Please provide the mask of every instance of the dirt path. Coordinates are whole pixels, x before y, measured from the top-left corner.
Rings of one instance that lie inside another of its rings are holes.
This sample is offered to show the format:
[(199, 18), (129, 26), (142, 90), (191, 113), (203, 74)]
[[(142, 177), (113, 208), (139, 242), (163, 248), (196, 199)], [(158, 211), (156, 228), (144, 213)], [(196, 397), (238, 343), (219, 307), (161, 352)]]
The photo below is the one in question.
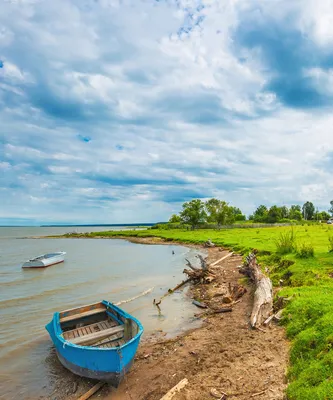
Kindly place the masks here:
[[(176, 400), (204, 400), (213, 399), (212, 388), (221, 394), (226, 393), (227, 400), (247, 400), (252, 398), (263, 400), (283, 400), (286, 383), (285, 375), (288, 358), (288, 345), (282, 328), (274, 325), (262, 331), (249, 329), (249, 317), (251, 309), (251, 288), (233, 308), (233, 312), (207, 317), (203, 327), (172, 340), (155, 343), (144, 343), (139, 349), (134, 366), (118, 389), (106, 387), (95, 398), (107, 400), (158, 400), (183, 378), (188, 378), (189, 384), (172, 399)], [(222, 305), (222, 296), (215, 296), (227, 286), (239, 283), (240, 275), (237, 268), (241, 263), (241, 256), (232, 256), (215, 267), (218, 278), (213, 284), (196, 287), (194, 296), (215, 305)], [(209, 262), (211, 263), (224, 255), (218, 249), (209, 249)]]

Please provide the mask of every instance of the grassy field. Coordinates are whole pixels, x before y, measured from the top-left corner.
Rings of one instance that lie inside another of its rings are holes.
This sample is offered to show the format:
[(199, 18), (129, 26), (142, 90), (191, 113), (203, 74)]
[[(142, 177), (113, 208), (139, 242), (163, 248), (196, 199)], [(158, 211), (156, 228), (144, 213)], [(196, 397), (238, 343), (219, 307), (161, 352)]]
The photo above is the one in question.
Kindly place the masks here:
[(204, 243), (208, 238), (218, 245), (226, 247), (245, 254), (254, 248), (258, 250), (259, 259), (261, 264), (269, 267), (271, 278), (275, 286), (282, 286), (279, 296), (294, 296), (285, 309), (283, 321), (285, 325), (287, 334), (292, 344), (290, 355), (290, 367), (288, 372), (289, 384), (287, 394), (289, 400), (323, 400), (333, 399), (333, 227), (327, 224), (286, 227), (236, 229), (220, 230), (199, 230), (195, 231), (181, 230), (147, 230), (103, 232), (91, 233), (91, 237), (101, 236), (124, 237), (149, 237), (153, 236), (184, 243)]

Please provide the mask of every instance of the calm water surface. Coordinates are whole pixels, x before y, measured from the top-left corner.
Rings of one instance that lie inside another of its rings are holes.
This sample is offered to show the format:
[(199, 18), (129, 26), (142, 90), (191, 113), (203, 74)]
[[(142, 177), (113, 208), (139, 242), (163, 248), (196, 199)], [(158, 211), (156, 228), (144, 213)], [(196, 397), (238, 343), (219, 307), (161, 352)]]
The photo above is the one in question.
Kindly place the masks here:
[[(0, 228), (0, 399), (21, 399), (44, 396), (52, 392), (53, 383), (57, 376), (58, 363), (54, 362), (51, 350), (52, 344), (44, 327), (56, 311), (106, 299), (115, 302), (124, 301), (121, 307), (136, 317), (143, 323), (146, 335), (161, 328), (170, 334), (195, 325), (190, 318), (195, 308), (183, 293), (176, 293), (163, 300), (161, 316), (152, 304), (154, 298), (158, 298), (183, 279), (184, 258), (194, 259), (197, 251), (186, 247), (169, 245), (146, 245), (134, 244), (121, 240), (95, 239), (27, 239), (22, 237), (65, 233), (74, 230), (73, 228)], [(22, 263), (28, 259), (41, 254), (56, 251), (67, 251), (66, 262), (44, 269), (30, 270), (21, 268)], [(74, 228), (77, 232), (105, 230), (105, 227)], [(125, 302), (138, 296), (136, 300)]]

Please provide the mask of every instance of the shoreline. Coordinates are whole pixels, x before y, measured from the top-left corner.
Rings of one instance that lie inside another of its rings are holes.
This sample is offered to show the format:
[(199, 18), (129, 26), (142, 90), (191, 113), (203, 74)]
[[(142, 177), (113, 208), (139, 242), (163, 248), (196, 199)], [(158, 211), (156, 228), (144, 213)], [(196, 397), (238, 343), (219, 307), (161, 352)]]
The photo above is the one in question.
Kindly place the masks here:
[[(207, 316), (200, 327), (189, 329), (173, 338), (165, 340), (163, 331), (152, 334), (140, 344), (133, 366), (120, 386), (116, 389), (106, 385), (92, 399), (97, 397), (104, 400), (158, 400), (183, 378), (187, 378), (190, 382), (183, 391), (174, 397), (175, 400), (198, 400), (212, 398), (212, 388), (219, 393), (227, 393), (227, 399), (244, 400), (262, 391), (262, 395), (257, 395), (258, 399), (283, 400), (286, 387), (285, 371), (288, 365), (289, 346), (283, 328), (273, 324), (263, 332), (251, 330), (248, 323), (252, 302), (251, 286), (246, 285), (247, 292), (233, 308), (233, 312)], [(233, 255), (214, 267), (217, 278), (213, 283), (190, 286), (188, 295), (197, 300), (203, 301), (210, 306), (223, 306), (221, 293), (230, 285), (237, 285), (243, 280), (237, 269), (242, 260), (240, 255)], [(207, 248), (200, 244), (186, 243), (153, 237), (124, 237), (120, 236), (97, 236), (102, 239), (120, 239), (140, 244), (161, 245), (180, 245), (207, 251), (209, 264), (220, 259), (227, 250), (219, 247)], [(49, 399), (74, 400), (91, 388), (94, 383), (73, 375), (68, 383), (68, 376), (60, 379), (58, 388)], [(65, 236), (45, 237), (37, 238), (63, 238)], [(92, 238), (88, 236), (80, 234), (80, 238)], [(198, 315), (204, 310), (198, 308)], [(65, 238), (75, 238), (74, 234)], [(160, 307), (163, 313), (163, 301)]]

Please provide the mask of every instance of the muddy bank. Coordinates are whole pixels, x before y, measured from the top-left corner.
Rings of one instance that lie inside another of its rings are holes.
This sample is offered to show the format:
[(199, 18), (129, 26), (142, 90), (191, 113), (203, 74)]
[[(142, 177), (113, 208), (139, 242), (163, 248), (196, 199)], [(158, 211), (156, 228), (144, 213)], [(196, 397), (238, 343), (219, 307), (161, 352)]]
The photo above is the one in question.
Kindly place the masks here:
[[(91, 399), (116, 400), (158, 400), (183, 378), (188, 378), (189, 384), (172, 399), (176, 400), (197, 400), (214, 399), (213, 394), (226, 394), (225, 399), (233, 399), (243, 400), (251, 398), (273, 400), (283, 400), (286, 386), (285, 374), (288, 360), (288, 343), (285, 337), (283, 328), (273, 324), (263, 330), (252, 330), (249, 326), (249, 317), (251, 313), (252, 301), (251, 287), (247, 286), (247, 292), (233, 308), (232, 312), (203, 317), (204, 322), (201, 328), (186, 333), (171, 340), (163, 340), (163, 333), (159, 332), (143, 342), (140, 346), (133, 367), (120, 387), (115, 389), (106, 385)], [(236, 255), (226, 259), (214, 267), (217, 280), (208, 285), (196, 285), (192, 291), (192, 296), (214, 307), (224, 307), (221, 294), (225, 287), (236, 285), (242, 277), (237, 268), (242, 263), (241, 256)], [(93, 383), (73, 376), (72, 381), (68, 383), (68, 374), (64, 374), (64, 379), (59, 378), (58, 388), (50, 398), (59, 400), (66, 399), (73, 400), (92, 387)], [(221, 258), (226, 253), (217, 248), (209, 248), (207, 260), (211, 263)], [(147, 238), (135, 238), (136, 242), (145, 243), (152, 242)], [(166, 243), (160, 239), (158, 244)], [(203, 311), (198, 308), (198, 313)], [(161, 305), (163, 313), (163, 301)]]

